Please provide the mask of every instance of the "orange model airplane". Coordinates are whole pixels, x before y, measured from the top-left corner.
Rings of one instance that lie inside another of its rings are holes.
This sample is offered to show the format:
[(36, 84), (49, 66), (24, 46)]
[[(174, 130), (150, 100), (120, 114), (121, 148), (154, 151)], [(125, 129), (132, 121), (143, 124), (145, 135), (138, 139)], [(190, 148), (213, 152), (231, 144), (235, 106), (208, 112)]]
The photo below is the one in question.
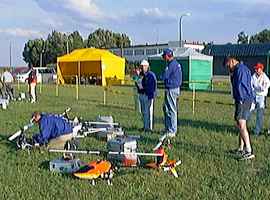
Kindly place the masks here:
[(112, 185), (111, 179), (113, 178), (113, 174), (112, 165), (109, 161), (103, 160), (99, 160), (101, 161), (93, 161), (87, 164), (73, 174), (74, 176), (79, 178), (82, 179), (92, 180), (92, 185), (95, 185), (95, 179), (100, 178), (107, 180), (108, 184), (108, 185)]
[(156, 154), (160, 154), (163, 156), (157, 156), (155, 162), (147, 163), (145, 166), (148, 168), (159, 169), (163, 169), (165, 171), (170, 171), (176, 178), (179, 177), (175, 167), (181, 164), (181, 160), (178, 161), (174, 160), (170, 160), (169, 161), (168, 156), (164, 149), (162, 145), (156, 149), (155, 152)]
[[(181, 164), (181, 161), (171, 160), (168, 159), (168, 155), (163, 147), (164, 141), (165, 141), (165, 137), (161, 137), (160, 141), (156, 147), (154, 149), (154, 153), (150, 153), (128, 152), (130, 153), (122, 152), (107, 152), (107, 154), (122, 154), (129, 155), (148, 156), (152, 156), (156, 157), (156, 158), (155, 162), (153, 162), (149, 163), (142, 167), (145, 167), (155, 169), (162, 169), (165, 171), (169, 171), (176, 177), (178, 177), (178, 175), (175, 167)], [(113, 185), (112, 184), (111, 180), (113, 176), (113, 166), (111, 162), (106, 160), (101, 160), (99, 161), (93, 161), (87, 164), (82, 167), (77, 171), (73, 173), (74, 176), (83, 179), (91, 180), (93, 185), (95, 185), (95, 181), (97, 178), (101, 178), (107, 180), (109, 185)], [(86, 151), (80, 150), (67, 150), (49, 149), (49, 152), (67, 153), (70, 154), (74, 153), (81, 154), (95, 154), (99, 155), (103, 152), (97, 151), (92, 151), (84, 150)]]

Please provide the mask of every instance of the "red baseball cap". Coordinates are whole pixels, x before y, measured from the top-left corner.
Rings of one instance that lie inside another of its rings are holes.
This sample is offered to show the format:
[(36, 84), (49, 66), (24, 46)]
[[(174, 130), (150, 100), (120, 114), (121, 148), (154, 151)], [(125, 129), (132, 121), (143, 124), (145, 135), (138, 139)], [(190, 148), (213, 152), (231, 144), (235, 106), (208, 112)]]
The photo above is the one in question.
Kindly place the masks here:
[(263, 70), (264, 69), (264, 65), (261, 63), (257, 63), (254, 67), (255, 69), (259, 69), (259, 68)]

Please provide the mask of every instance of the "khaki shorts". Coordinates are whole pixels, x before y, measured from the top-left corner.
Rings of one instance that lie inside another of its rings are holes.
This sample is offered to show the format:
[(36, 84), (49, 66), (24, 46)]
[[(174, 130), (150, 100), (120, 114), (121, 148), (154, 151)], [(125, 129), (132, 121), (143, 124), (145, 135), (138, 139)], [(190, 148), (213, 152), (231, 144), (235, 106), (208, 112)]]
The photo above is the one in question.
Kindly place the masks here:
[(67, 141), (69, 141), (73, 138), (73, 134), (71, 132), (70, 134), (66, 134), (58, 137), (54, 139), (51, 139), (47, 146), (49, 148), (64, 149), (64, 147)]

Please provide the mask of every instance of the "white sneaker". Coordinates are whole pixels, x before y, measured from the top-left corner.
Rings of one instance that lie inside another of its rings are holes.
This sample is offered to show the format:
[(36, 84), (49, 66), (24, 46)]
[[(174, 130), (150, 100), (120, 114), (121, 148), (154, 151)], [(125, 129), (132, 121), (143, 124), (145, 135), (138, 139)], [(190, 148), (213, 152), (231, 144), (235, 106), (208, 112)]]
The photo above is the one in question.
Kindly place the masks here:
[(245, 152), (247, 153), (244, 153), (240, 159), (241, 160), (249, 160), (255, 158), (255, 155), (250, 152)]
[(174, 138), (176, 135), (177, 134), (172, 132), (168, 132), (167, 131), (166, 136), (170, 138)]

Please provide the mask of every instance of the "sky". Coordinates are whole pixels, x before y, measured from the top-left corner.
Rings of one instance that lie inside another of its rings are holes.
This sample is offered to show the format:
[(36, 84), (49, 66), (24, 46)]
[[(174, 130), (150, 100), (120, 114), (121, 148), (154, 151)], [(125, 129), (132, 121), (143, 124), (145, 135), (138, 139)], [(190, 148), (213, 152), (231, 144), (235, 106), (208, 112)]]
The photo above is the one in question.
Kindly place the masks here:
[(208, 42), (212, 41), (217, 44), (221, 44), (231, 42), (236, 42), (238, 33), (243, 31), (249, 35), (255, 34), (266, 28), (270, 29), (270, 0), (160, 0), (0, 0), (0, 66), (9, 66), (10, 44), (11, 46), (12, 66), (26, 66), (22, 56), (24, 45), (29, 39), (42, 38), (46, 39), (47, 35), (53, 30), (68, 33), (78, 30), (85, 39), (92, 32), (98, 28), (110, 29), (112, 31), (125, 33), (131, 38), (132, 44), (161, 43), (178, 40), (179, 28), (179, 20), (180, 16), (188, 12), (192, 15), (183, 17), (183, 39), (189, 41), (203, 41)]

